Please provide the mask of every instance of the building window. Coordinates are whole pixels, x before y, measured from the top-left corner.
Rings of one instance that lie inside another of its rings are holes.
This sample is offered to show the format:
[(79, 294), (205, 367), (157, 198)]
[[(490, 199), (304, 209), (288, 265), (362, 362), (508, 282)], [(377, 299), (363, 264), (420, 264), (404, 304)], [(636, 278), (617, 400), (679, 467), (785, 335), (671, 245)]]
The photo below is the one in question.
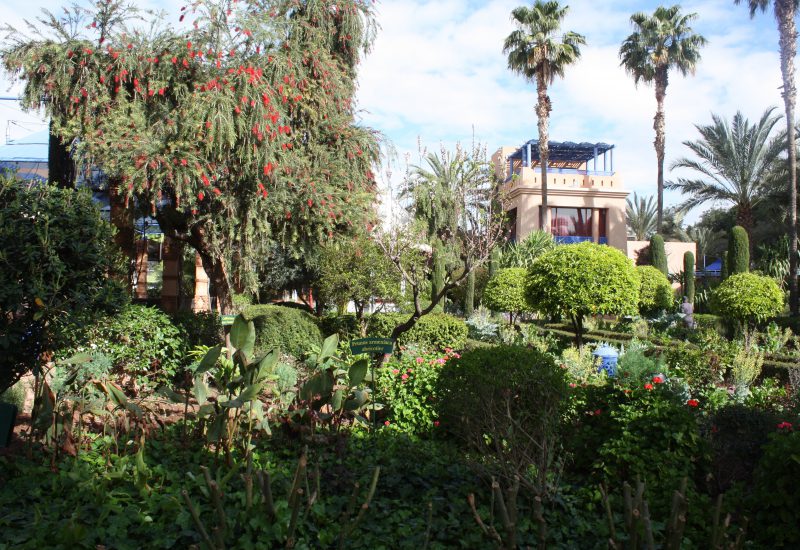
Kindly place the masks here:
[(608, 209), (597, 209), (598, 219), (598, 236), (602, 239), (607, 237), (607, 217)]
[(555, 236), (569, 236), (592, 237), (592, 224), (591, 220), (592, 208), (575, 208), (553, 207), (551, 210), (551, 233)]

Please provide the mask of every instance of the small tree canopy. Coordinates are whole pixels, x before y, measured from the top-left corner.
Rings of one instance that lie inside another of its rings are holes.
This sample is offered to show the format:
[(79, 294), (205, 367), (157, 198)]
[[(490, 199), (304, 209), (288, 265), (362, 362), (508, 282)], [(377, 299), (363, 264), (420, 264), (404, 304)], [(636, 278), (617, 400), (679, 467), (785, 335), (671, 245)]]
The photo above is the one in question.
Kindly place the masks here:
[(483, 296), (484, 302), (491, 310), (509, 312), (511, 316), (510, 320), (513, 324), (514, 316), (532, 309), (526, 297), (526, 287), (527, 271), (523, 268), (505, 268), (499, 270), (488, 282)]
[(719, 314), (736, 320), (744, 324), (759, 322), (783, 312), (784, 295), (777, 283), (772, 278), (751, 273), (739, 273), (730, 275), (713, 293), (714, 305)]
[(639, 297), (640, 280), (631, 260), (618, 250), (607, 246), (585, 242), (580, 244), (559, 246), (541, 256), (530, 270), (528, 280), (528, 297), (534, 309), (550, 315), (564, 315), (572, 320), (576, 333), (578, 344), (582, 343), (583, 320), (585, 316), (598, 314), (621, 315), (636, 314)]
[(641, 314), (651, 314), (668, 308), (672, 305), (673, 295), (672, 288), (666, 276), (659, 270), (652, 266), (637, 266), (636, 270), (641, 282), (639, 289), (639, 296), (638, 307)]

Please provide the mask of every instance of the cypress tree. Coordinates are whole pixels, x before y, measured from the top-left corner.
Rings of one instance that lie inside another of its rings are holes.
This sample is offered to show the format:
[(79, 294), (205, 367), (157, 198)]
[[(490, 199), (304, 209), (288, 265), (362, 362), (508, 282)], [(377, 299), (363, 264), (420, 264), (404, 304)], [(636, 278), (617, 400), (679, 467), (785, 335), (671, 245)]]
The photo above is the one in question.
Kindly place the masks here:
[(666, 255), (664, 241), (660, 235), (656, 234), (651, 237), (650, 242), (650, 249), (652, 265), (661, 271), (665, 276), (669, 275)]
[[(445, 261), (443, 251), (440, 244), (435, 245), (433, 255), (433, 270), (431, 282), (431, 301), (434, 301), (436, 296), (439, 294), (444, 286), (445, 268)], [(442, 307), (444, 305), (442, 300)]]
[(475, 274), (474, 270), (469, 273), (467, 279), (465, 297), (464, 310), (465, 318), (468, 318), (472, 316), (474, 309), (475, 278)]
[(746, 230), (740, 226), (735, 226), (731, 231), (729, 240), (728, 251), (728, 261), (729, 275), (748, 272), (750, 260), (749, 247), (749, 239)]
[[(490, 260), (488, 269), (489, 275), (489, 281), (495, 275), (498, 270), (500, 266), (501, 256), (501, 252), (499, 247), (495, 247), (492, 251), (490, 256)], [(492, 318), (498, 316), (498, 312), (494, 310), (490, 310)]]
[(684, 278), (683, 293), (687, 298), (689, 303), (694, 303), (695, 293), (695, 261), (694, 254), (690, 251), (686, 251), (684, 255)]

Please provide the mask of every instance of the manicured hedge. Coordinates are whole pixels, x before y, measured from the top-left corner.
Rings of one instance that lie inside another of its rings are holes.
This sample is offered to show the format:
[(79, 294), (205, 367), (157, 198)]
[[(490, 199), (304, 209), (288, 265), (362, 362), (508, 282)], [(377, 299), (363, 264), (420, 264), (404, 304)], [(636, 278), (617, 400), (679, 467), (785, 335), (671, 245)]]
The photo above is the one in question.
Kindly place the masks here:
[(243, 313), (245, 319), (254, 321), (256, 329), (256, 356), (263, 354), (274, 348), (278, 348), (284, 353), (297, 357), (301, 357), (307, 353), (313, 345), (321, 345), (323, 337), (315, 317), (299, 309), (273, 305), (254, 305), (246, 308)]
[[(399, 338), (399, 345), (415, 344), (431, 350), (444, 350), (448, 348), (458, 350), (462, 350), (467, 340), (468, 330), (467, 325), (463, 320), (449, 314), (439, 313), (431, 313), (420, 318), (414, 327)], [(371, 316), (368, 331), (368, 336), (389, 337), (393, 329), (408, 318), (410, 314), (394, 313), (382, 313)]]

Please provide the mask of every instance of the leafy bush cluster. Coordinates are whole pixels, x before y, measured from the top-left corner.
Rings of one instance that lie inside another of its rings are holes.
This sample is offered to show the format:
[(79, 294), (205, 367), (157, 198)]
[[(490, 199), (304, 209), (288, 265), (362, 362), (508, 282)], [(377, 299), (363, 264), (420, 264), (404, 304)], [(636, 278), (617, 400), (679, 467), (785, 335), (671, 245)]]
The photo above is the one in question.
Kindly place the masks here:
[[(413, 344), (425, 349), (443, 351), (448, 348), (458, 350), (463, 349), (468, 333), (467, 325), (463, 320), (449, 314), (441, 313), (433, 313), (420, 318), (414, 327), (399, 337), (398, 345), (405, 346)], [(394, 313), (382, 313), (374, 315), (370, 318), (368, 332), (369, 336), (384, 337), (389, 337), (393, 329), (408, 318), (408, 314)]]
[(638, 305), (639, 311), (643, 314), (647, 315), (656, 313), (670, 308), (673, 304), (673, 291), (668, 279), (660, 270), (652, 266), (637, 266), (636, 270), (641, 281)]
[(483, 299), (486, 306), (492, 310), (506, 312), (510, 315), (509, 321), (513, 323), (516, 315), (532, 310), (526, 296), (526, 285), (527, 271), (523, 268), (505, 268), (497, 271), (488, 282), (485, 290)]
[(745, 272), (732, 275), (723, 281), (714, 292), (713, 297), (715, 308), (722, 316), (736, 320), (744, 324), (751, 324), (759, 321), (763, 321), (782, 312), (784, 304), (784, 295), (777, 283), (772, 278), (751, 273)]

